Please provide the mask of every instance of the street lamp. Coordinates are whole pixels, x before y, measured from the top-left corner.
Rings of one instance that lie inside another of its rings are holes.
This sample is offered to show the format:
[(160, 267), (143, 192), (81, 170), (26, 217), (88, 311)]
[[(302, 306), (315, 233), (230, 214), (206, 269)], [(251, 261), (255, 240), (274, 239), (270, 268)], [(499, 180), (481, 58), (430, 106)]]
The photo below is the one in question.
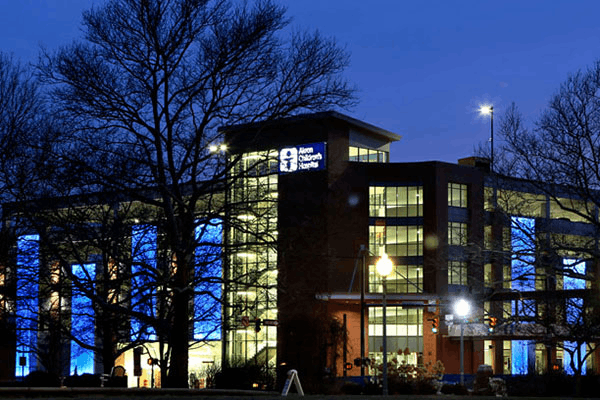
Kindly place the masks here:
[(376, 263), (376, 271), (382, 276), (383, 296), (382, 294), (383, 317), (383, 389), (383, 395), (388, 395), (387, 363), (387, 341), (386, 306), (387, 278), (393, 270), (393, 264), (385, 252)]
[(490, 114), (491, 132), (491, 151), (490, 168), (493, 173), (494, 159), (494, 143), (493, 122), (493, 106), (492, 106), (485, 105), (481, 106), (479, 110), (480, 114), (485, 115)]
[(215, 153), (219, 152), (223, 153), (227, 151), (227, 145), (222, 143), (223, 144), (214, 144), (209, 146), (209, 150), (211, 153)]
[(469, 314), (470, 310), (470, 303), (464, 299), (459, 299), (454, 305), (454, 311), (455, 315), (459, 317), (461, 330), (460, 331), (460, 384), (464, 387), (464, 323), (465, 317)]

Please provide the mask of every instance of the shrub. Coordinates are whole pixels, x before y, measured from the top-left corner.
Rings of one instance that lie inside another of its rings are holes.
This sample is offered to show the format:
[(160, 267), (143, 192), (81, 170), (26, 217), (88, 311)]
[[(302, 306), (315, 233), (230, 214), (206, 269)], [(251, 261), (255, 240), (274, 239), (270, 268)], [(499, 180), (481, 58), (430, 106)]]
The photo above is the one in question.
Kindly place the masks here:
[[(435, 394), (438, 390), (438, 383), (443, 377), (445, 370), (442, 362), (438, 360), (434, 363), (430, 362), (422, 366), (417, 366), (409, 364), (403, 361), (399, 363), (395, 359), (387, 365), (388, 380), (388, 389), (391, 394)], [(374, 368), (377, 372), (377, 378), (380, 383), (383, 373), (383, 366), (379, 365)]]
[(263, 365), (257, 365), (251, 360), (245, 363), (233, 364), (228, 367), (219, 369), (220, 371), (213, 370), (214, 374), (214, 387), (221, 389), (251, 389), (274, 390), (275, 384), (275, 378), (272, 372)]
[(25, 379), (25, 385), (31, 387), (60, 387), (60, 381), (58, 377), (54, 374), (48, 372), (40, 371), (32, 371)]

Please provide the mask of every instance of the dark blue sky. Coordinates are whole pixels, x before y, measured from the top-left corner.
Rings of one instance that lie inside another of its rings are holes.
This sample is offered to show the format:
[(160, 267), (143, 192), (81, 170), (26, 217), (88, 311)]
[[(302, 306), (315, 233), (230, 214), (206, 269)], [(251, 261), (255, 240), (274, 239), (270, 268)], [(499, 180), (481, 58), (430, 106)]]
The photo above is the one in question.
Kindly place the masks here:
[[(489, 139), (489, 118), (479, 118), (476, 109), (479, 103), (492, 101), (497, 115), (514, 100), (526, 117), (533, 121), (569, 74), (588, 67), (600, 57), (600, 0), (506, 0), (502, 1), (442, 0), (414, 1), (392, 0), (278, 0), (286, 6), (293, 25), (305, 29), (317, 29), (326, 36), (333, 36), (351, 52), (352, 60), (346, 76), (360, 88), (358, 106), (347, 114), (402, 135), (403, 139), (392, 146), (392, 161), (414, 161), (437, 160), (452, 162), (472, 154), (474, 146)], [(35, 61), (40, 43), (52, 50), (78, 36), (81, 11), (103, 0), (2, 0), (0, 19), (0, 49), (26, 61)]]

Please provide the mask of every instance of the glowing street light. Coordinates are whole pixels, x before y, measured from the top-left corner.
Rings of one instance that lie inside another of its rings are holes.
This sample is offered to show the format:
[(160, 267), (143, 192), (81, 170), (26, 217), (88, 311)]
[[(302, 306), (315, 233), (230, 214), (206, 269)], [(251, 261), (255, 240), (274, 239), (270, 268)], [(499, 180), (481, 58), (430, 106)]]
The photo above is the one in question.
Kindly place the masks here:
[(222, 152), (222, 153), (227, 151), (227, 145), (225, 144), (214, 144), (209, 146), (209, 150), (211, 153)]
[(383, 389), (383, 395), (388, 395), (387, 363), (387, 341), (386, 306), (387, 278), (393, 270), (393, 264), (385, 252), (376, 263), (376, 270), (382, 277), (383, 294), (382, 298), (383, 314)]
[(493, 106), (486, 105), (482, 105), (479, 110), (480, 114), (485, 115), (490, 115), (491, 131), (491, 135), (490, 139), (491, 143), (491, 152), (490, 167), (492, 172), (493, 172), (494, 160), (494, 143), (493, 122)]
[(466, 316), (470, 313), (471, 305), (467, 300), (463, 299), (458, 299), (454, 305), (454, 313), (460, 320), (461, 333), (460, 336), (460, 384), (464, 387), (464, 322)]

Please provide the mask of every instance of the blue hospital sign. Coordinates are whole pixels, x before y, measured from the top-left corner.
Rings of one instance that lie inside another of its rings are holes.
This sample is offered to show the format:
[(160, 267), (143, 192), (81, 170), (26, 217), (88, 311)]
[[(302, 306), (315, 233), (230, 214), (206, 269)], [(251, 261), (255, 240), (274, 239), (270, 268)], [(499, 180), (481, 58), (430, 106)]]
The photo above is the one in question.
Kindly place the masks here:
[(315, 143), (282, 148), (279, 153), (279, 172), (283, 174), (296, 172), (299, 171), (315, 171), (325, 169), (326, 158), (325, 149), (326, 143), (322, 142), (320, 143)]

